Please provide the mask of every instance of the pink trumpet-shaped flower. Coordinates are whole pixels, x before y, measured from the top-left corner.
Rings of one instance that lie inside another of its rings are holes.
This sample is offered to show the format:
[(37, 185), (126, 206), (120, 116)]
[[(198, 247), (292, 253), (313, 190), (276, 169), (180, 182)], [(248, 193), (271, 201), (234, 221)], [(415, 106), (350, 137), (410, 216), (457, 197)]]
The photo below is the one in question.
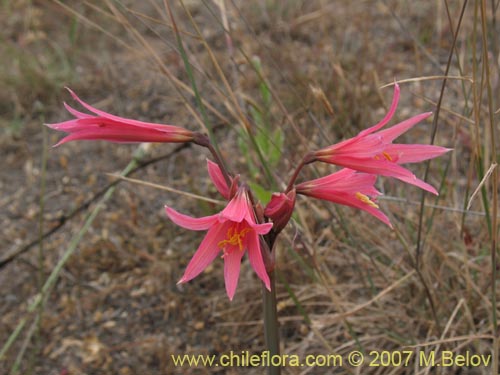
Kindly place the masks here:
[(259, 235), (267, 234), (272, 228), (272, 223), (257, 224), (254, 215), (246, 187), (240, 187), (224, 209), (218, 214), (200, 218), (194, 218), (181, 214), (169, 207), (165, 207), (167, 215), (173, 222), (182, 227), (193, 230), (209, 230), (187, 267), (179, 283), (184, 283), (194, 278), (202, 272), (215, 258), (222, 251), (224, 262), (224, 275), (227, 295), (231, 301), (233, 299), (238, 282), (241, 260), (246, 250), (248, 254), (250, 263), (260, 279), (264, 282), (266, 288), (270, 291), (270, 280), (266, 270), (261, 251)]
[(324, 177), (304, 182), (296, 186), (297, 194), (305, 195), (364, 210), (377, 218), (392, 228), (392, 226), (387, 216), (380, 211), (378, 206), (373, 198), (381, 194), (373, 187), (377, 176), (372, 174), (360, 173), (350, 169), (345, 168), (337, 172)]
[(116, 116), (97, 109), (82, 101), (73, 91), (68, 88), (68, 90), (74, 99), (93, 114), (88, 114), (77, 111), (65, 103), (64, 106), (76, 119), (54, 124), (47, 124), (50, 128), (68, 133), (69, 134), (58, 142), (55, 146), (71, 141), (78, 140), (103, 140), (111, 142), (125, 143), (146, 142), (166, 142), (170, 143), (189, 142), (193, 140), (194, 133), (186, 129), (175, 126), (143, 122)]
[(393, 101), (387, 115), (377, 124), (360, 132), (357, 136), (328, 147), (319, 150), (314, 153), (315, 159), (321, 161), (367, 173), (397, 178), (405, 182), (419, 187), (434, 194), (438, 194), (434, 187), (416, 177), (413, 173), (398, 164), (418, 162), (434, 158), (451, 150), (449, 149), (433, 145), (411, 144), (392, 144), (393, 140), (432, 114), (429, 112), (418, 115), (404, 121), (386, 130), (378, 131), (390, 121), (394, 114), (399, 100), (400, 91), (399, 86), (395, 84)]

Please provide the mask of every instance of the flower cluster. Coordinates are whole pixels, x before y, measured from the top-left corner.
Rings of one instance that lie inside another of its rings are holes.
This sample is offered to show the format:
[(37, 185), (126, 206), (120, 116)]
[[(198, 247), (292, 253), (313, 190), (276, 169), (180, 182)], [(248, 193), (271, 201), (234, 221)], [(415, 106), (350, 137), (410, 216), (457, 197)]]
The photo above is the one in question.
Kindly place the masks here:
[(396, 110), (400, 94), (399, 85), (395, 84), (393, 100), (389, 110), (385, 117), (377, 124), (362, 131), (354, 137), (311, 153), (308, 157), (307, 162), (319, 161), (343, 167), (345, 168), (333, 174), (297, 185), (297, 193), (361, 209), (369, 213), (388, 225), (392, 227), (386, 215), (381, 212), (376, 202), (376, 197), (381, 194), (373, 187), (377, 176), (393, 177), (437, 195), (438, 193), (434, 187), (418, 178), (411, 172), (404, 168), (400, 164), (420, 162), (437, 157), (451, 150), (440, 146), (416, 144), (392, 144), (396, 138), (432, 114), (431, 112), (423, 113), (406, 120), (387, 129), (381, 130), (392, 118)]
[[(169, 207), (165, 207), (167, 216), (179, 226), (196, 231), (207, 230), (206, 234), (178, 283), (184, 283), (196, 277), (220, 254), (224, 261), (224, 275), (227, 294), (232, 301), (237, 287), (242, 257), (247, 251), (250, 264), (267, 289), (271, 288), (269, 273), (274, 267), (272, 249), (278, 235), (288, 223), (293, 213), (297, 194), (312, 197), (363, 210), (391, 227), (390, 221), (376, 203), (376, 197), (381, 194), (374, 186), (378, 176), (392, 177), (437, 195), (436, 189), (400, 165), (419, 162), (437, 157), (450, 150), (446, 148), (432, 145), (410, 144), (393, 144), (396, 138), (430, 116), (430, 112), (417, 115), (389, 128), (381, 130), (393, 117), (399, 100), (400, 90), (396, 83), (392, 103), (386, 116), (377, 124), (342, 142), (308, 153), (295, 171), (285, 191), (274, 193), (269, 203), (263, 208), (255, 202), (248, 186), (240, 181), (239, 177), (230, 175), (224, 168), (221, 158), (203, 135), (177, 126), (148, 123), (119, 117), (99, 110), (82, 101), (70, 90), (71, 96), (92, 114), (82, 113), (65, 104), (66, 108), (76, 119), (47, 126), (70, 134), (56, 144), (56, 146), (73, 140), (103, 140), (113, 142), (190, 142), (207, 147), (214, 155), (216, 162), (208, 161), (208, 173), (217, 190), (227, 201), (226, 207), (217, 214), (200, 218), (193, 218), (182, 214)], [(294, 184), (301, 169), (312, 162), (323, 162), (342, 167), (339, 171), (323, 177)]]

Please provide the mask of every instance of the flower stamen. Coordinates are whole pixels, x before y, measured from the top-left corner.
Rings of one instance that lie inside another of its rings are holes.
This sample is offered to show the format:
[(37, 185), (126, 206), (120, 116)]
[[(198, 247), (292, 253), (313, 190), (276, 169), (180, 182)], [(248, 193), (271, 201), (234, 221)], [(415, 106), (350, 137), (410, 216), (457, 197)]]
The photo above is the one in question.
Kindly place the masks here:
[(223, 240), (218, 243), (218, 247), (222, 249), (224, 253), (223, 257), (228, 253), (226, 246), (238, 246), (239, 250), (243, 252), (243, 240), (246, 234), (251, 231), (251, 228), (244, 228), (243, 230), (239, 231), (237, 226), (231, 226), (227, 231), (226, 235), (226, 239)]
[(393, 159), (388, 153), (384, 151), (383, 153), (382, 151), (382, 155), (389, 161), (393, 161)]
[(391, 162), (394, 162), (393, 158), (390, 155), (390, 154), (384, 151), (380, 154), (375, 155), (374, 158), (376, 160), (380, 160), (382, 159), (381, 156), (387, 160)]
[(359, 192), (356, 192), (355, 195), (356, 198), (364, 203), (368, 204), (370, 206), (378, 209), (380, 207), (375, 203), (366, 195)]

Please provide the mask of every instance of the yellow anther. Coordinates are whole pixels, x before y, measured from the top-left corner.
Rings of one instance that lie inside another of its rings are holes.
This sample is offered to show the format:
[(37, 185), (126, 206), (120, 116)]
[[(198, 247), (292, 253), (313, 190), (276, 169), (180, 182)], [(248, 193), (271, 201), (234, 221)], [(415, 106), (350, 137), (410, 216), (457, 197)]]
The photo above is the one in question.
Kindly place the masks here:
[(375, 208), (379, 208), (379, 206), (377, 204), (370, 200), (370, 198), (366, 195), (359, 192), (355, 192), (355, 197), (364, 203), (368, 204), (370, 206)]
[(387, 160), (389, 161), (393, 161), (393, 158), (388, 154), (390, 153), (388, 153), (384, 151), (384, 152), (381, 153), (383, 154), (378, 155), (380, 154), (375, 155), (374, 158), (375, 160), (379, 160), (381, 159), (381, 155)]
[(224, 249), (227, 245), (238, 246), (239, 250), (242, 251), (243, 249), (243, 240), (245, 236), (250, 230), (252, 229), (247, 227), (240, 231), (237, 230), (239, 229), (235, 226), (231, 226), (228, 230), (226, 235), (226, 239), (219, 242), (218, 245), (219, 248)]
[(382, 152), (382, 155), (389, 161), (393, 161), (392, 157), (386, 152), (384, 152), (386, 151)]

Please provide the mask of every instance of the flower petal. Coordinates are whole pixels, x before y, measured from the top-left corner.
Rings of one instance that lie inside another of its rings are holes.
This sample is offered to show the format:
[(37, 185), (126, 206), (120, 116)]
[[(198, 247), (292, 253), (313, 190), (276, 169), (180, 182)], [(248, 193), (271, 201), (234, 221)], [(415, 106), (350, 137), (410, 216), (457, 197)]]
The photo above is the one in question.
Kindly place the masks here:
[(83, 112), (78, 111), (70, 106), (65, 102), (63, 102), (63, 104), (67, 111), (71, 113), (74, 116), (79, 119), (87, 118), (91, 118), (95, 116), (93, 116), (89, 114), (81, 113)]
[(384, 152), (391, 157), (392, 160), (398, 164), (412, 163), (419, 162), (434, 158), (439, 156), (447, 152), (451, 151), (451, 149), (438, 146), (431, 145), (409, 144), (392, 144), (387, 146)]
[[(356, 136), (320, 150), (315, 153), (319, 160), (327, 162), (326, 157), (330, 155), (339, 153), (342, 148), (345, 152), (351, 154), (355, 152), (360, 154), (358, 156), (363, 156), (368, 157), (376, 154), (382, 151), (382, 148), (384, 144), (381, 137), (367, 137), (367, 136), (385, 126), (392, 118), (396, 110), (400, 95), (399, 85), (395, 83), (393, 99), (389, 110), (385, 117), (380, 122), (373, 126), (360, 132)], [(368, 153), (366, 155), (362, 155), (362, 152)]]
[(218, 164), (215, 163), (208, 159), (207, 160), (207, 167), (209, 175), (212, 181), (219, 192), (225, 199), (229, 199), (230, 193), (230, 188), (228, 187), (225, 179)]
[(235, 195), (220, 214), (221, 218), (235, 222), (241, 222), (244, 218), (250, 223), (255, 223), (255, 220), (253, 216), (253, 211), (251, 207), (250, 202), (246, 188), (241, 185)]
[(396, 138), (407, 131), (420, 122), (432, 115), (432, 112), (427, 112), (415, 116), (402, 122), (387, 129), (382, 130), (376, 133), (377, 135), (382, 136), (385, 143), (390, 143)]
[(395, 177), (402, 181), (407, 183), (418, 187), (431, 193), (435, 195), (439, 195), (438, 191), (431, 185), (413, 175), (411, 176)]
[(237, 287), (241, 265), (241, 261), (244, 251), (235, 250), (228, 253), (224, 256), (224, 274), (226, 290), (228, 297), (232, 301)]
[(182, 277), (178, 283), (184, 283), (196, 277), (216, 258), (220, 251), (218, 244), (222, 239), (223, 241), (229, 223), (227, 224), (214, 225), (209, 230), (190, 261)]
[[(80, 140), (99, 140), (117, 143), (159, 142), (186, 142), (190, 140), (181, 135), (165, 133), (154, 130), (136, 128), (136, 127), (123, 126), (119, 128), (115, 127), (102, 127), (90, 126), (86, 129), (80, 130), (71, 130), (71, 134), (65, 137), (54, 146), (58, 146), (69, 141)], [(84, 120), (75, 120), (79, 122)], [(68, 124), (64, 126), (70, 126)]]
[(371, 157), (383, 151), (386, 145), (382, 137), (376, 134), (370, 135), (361, 138), (357, 136), (322, 149), (315, 152), (315, 155), (318, 160), (326, 162), (335, 163), (335, 157), (339, 155), (355, 155), (358, 157)]
[(91, 112), (97, 115), (106, 119), (111, 120), (118, 123), (125, 123), (134, 126), (146, 128), (153, 129), (160, 131), (164, 131), (183, 132), (188, 133), (188, 131), (182, 128), (176, 126), (145, 122), (116, 116), (98, 109), (88, 104), (82, 100), (70, 89), (67, 86), (66, 88), (70, 93), (73, 98), (85, 108)]
[(385, 160), (365, 159), (360, 159), (356, 161), (351, 161), (349, 167), (353, 168), (362, 172), (396, 178), (402, 181), (421, 188), (438, 196), (436, 189), (429, 184), (419, 179), (410, 171), (393, 162)]
[(362, 137), (372, 133), (376, 131), (386, 125), (392, 118), (397, 108), (399, 100), (400, 94), (400, 90), (399, 86), (396, 82), (394, 86), (394, 90), (393, 99), (391, 105), (388, 112), (384, 118), (380, 122), (373, 126), (360, 132), (357, 137)]
[(365, 173), (360, 173), (348, 168), (344, 168), (339, 171), (329, 175), (309, 181), (297, 185), (297, 190), (302, 192), (311, 190), (318, 191), (324, 190), (325, 191), (333, 190), (337, 191), (354, 192), (358, 191), (368, 195), (379, 195), (379, 193), (373, 186), (375, 183), (377, 176), (373, 174)]
[(376, 205), (368, 203), (356, 197), (355, 193), (346, 193), (346, 192), (331, 190), (333, 191), (318, 191), (314, 190), (306, 191), (300, 191), (297, 189), (298, 193), (339, 204), (363, 210), (380, 220), (392, 228), (392, 224), (390, 222), (388, 218)]
[(260, 242), (259, 236), (255, 234), (248, 235), (247, 245), (247, 249), (250, 263), (255, 272), (265, 285), (268, 290), (271, 290), (270, 284), (270, 280), (266, 270), (261, 251)]
[(249, 223), (249, 225), (253, 228), (256, 233), (262, 235), (266, 234), (270, 231), (274, 224), (272, 223), (267, 223), (259, 224)]
[(417, 178), (416, 178), (414, 174), (408, 170), (393, 162), (383, 159), (357, 158), (345, 156), (341, 156), (335, 159), (337, 160), (335, 164), (367, 173), (372, 174), (393, 177), (405, 182), (419, 187), (436, 195), (438, 195), (437, 191), (432, 186)]
[(176, 224), (184, 228), (192, 230), (206, 230), (214, 225), (219, 222), (219, 214), (198, 218), (194, 218), (180, 213), (173, 209), (165, 205), (165, 210), (168, 217)]
[[(383, 119), (377, 124), (360, 132), (356, 136), (320, 150), (315, 153), (319, 160), (326, 161), (328, 156), (342, 154), (351, 154), (355, 153), (357, 157), (370, 157), (382, 151), (386, 143), (391, 143), (384, 138), (388, 138), (400, 130), (400, 128), (408, 127), (406, 130), (402, 129), (400, 134), (431, 114), (432, 113), (428, 113), (416, 116), (399, 124), (391, 128), (393, 132), (385, 133), (379, 132), (370, 136), (370, 134), (378, 130), (387, 124), (393, 116), (396, 110), (400, 94), (399, 86), (395, 83), (393, 100), (389, 111)], [(414, 123), (410, 122), (414, 119)]]
[(336, 203), (349, 206), (360, 209), (367, 212), (373, 216), (380, 220), (389, 226), (389, 227), (393, 228), (393, 227), (388, 218), (381, 210), (376, 207), (366, 203), (358, 199), (354, 196), (346, 195), (339, 195), (336, 200)]
[(90, 105), (79, 98), (70, 88), (66, 87), (66, 88), (74, 99), (85, 108), (89, 111), (99, 116), (112, 120), (119, 122), (129, 122), (130, 124), (141, 125), (148, 124), (143, 122), (135, 120), (125, 118), (113, 115), (104, 111), (98, 109)]

